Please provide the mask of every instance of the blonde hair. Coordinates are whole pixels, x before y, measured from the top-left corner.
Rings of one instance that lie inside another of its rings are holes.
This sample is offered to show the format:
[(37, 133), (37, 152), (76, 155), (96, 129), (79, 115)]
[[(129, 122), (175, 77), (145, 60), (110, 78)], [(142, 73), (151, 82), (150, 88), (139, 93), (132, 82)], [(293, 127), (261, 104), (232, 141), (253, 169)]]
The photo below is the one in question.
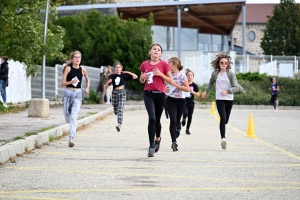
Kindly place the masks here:
[(176, 57), (171, 57), (173, 58), (168, 59), (168, 62), (171, 62), (176, 65), (179, 71), (180, 71), (184, 68), (181, 64), (181, 63), (180, 59)]
[(69, 60), (65, 62), (67, 63), (64, 64), (64, 67), (62, 71), (64, 74), (64, 71), (67, 66), (71, 66), (73, 64), (72, 60), (75, 54), (80, 54), (80, 56), (82, 56), (81, 52), (77, 50), (75, 51), (70, 53)]
[(218, 53), (220, 54), (215, 54), (214, 57), (213, 61), (211, 63), (212, 67), (216, 70), (220, 70), (220, 64), (219, 66), (220, 61), (222, 58), (226, 58), (228, 62), (227, 69), (231, 69), (231, 63), (232, 65), (231, 58), (231, 57), (225, 53)]
[(123, 66), (120, 62), (116, 62), (113, 64), (113, 68), (115, 68), (116, 65), (120, 65), (123, 70)]

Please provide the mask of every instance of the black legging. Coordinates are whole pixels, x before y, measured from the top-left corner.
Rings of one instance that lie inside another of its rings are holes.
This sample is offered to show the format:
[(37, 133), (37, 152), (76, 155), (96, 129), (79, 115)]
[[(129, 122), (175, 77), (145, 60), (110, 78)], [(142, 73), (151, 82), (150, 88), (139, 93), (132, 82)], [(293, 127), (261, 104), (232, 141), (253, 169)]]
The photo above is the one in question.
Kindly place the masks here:
[(228, 123), (232, 107), (233, 107), (233, 101), (231, 100), (216, 100), (216, 104), (217, 108), (220, 118), (220, 122), (219, 127), (220, 129), (221, 139), (223, 138), (227, 138), (225, 136), (225, 130), (226, 132), (225, 125)]
[(277, 95), (277, 94), (272, 94), (271, 97), (270, 102), (274, 107), (275, 110), (277, 105), (276, 103)]
[(187, 120), (185, 119), (188, 118), (187, 123), (186, 130), (189, 130), (191, 122), (192, 122), (192, 116), (194, 111), (195, 103), (193, 100), (186, 100), (186, 106), (184, 110), (183, 116), (183, 120)]
[(165, 108), (164, 110), (165, 112), (166, 119), (170, 118), (169, 117), (167, 106), (167, 95), (166, 95)]
[(157, 91), (144, 91), (144, 101), (145, 105), (148, 115), (149, 120), (148, 123), (148, 132), (150, 147), (154, 147), (155, 145), (155, 136), (160, 138), (161, 132), (161, 125), (160, 121), (161, 117), (165, 104), (165, 93), (164, 93)]
[(176, 129), (181, 129), (181, 122), (180, 122), (185, 106), (185, 98), (176, 98), (168, 97), (167, 100), (168, 111), (170, 119), (170, 128), (169, 126), (170, 133), (172, 140), (172, 142), (176, 142), (176, 136), (177, 138)]

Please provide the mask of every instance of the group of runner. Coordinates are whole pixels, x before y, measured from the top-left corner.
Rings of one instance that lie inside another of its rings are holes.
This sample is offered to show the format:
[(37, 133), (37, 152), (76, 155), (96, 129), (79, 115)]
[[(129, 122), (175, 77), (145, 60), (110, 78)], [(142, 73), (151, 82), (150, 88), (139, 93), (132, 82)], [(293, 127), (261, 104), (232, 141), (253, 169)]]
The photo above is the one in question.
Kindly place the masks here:
[[(190, 128), (195, 105), (194, 98), (200, 96), (199, 87), (193, 82), (194, 74), (191, 70), (187, 69), (185, 74), (179, 72), (184, 68), (181, 63), (180, 59), (176, 57), (169, 58), (167, 62), (160, 59), (163, 51), (161, 45), (157, 44), (152, 44), (149, 50), (149, 59), (143, 62), (140, 66), (140, 75), (139, 80), (144, 86), (144, 91), (143, 95), (145, 107), (148, 114), (148, 126), (147, 126), (149, 141), (148, 157), (152, 157), (159, 151), (161, 140), (161, 118), (165, 105), (170, 119), (169, 129), (171, 138), (171, 148), (174, 152), (178, 151), (178, 147), (177, 138), (179, 137), (182, 127), (186, 126), (186, 134), (191, 135)], [(239, 92), (245, 92), (243, 88), (238, 83), (235, 75), (231, 70), (231, 57), (224, 53), (218, 53), (211, 63), (214, 70), (207, 86), (202, 93), (202, 98), (205, 99), (206, 95), (215, 83), (216, 93), (216, 103), (218, 112), (220, 116), (220, 122), (219, 126), (221, 138), (221, 145), (222, 149), (226, 149), (226, 144), (225, 127), (228, 122), (233, 104), (234, 93)], [(69, 146), (73, 147), (76, 133), (77, 123), (77, 117), (80, 107), (82, 99), (81, 84), (82, 80), (82, 76), (85, 76), (86, 82), (86, 94), (89, 93), (90, 82), (86, 69), (80, 66), (81, 54), (78, 50), (70, 54), (70, 60), (64, 67), (61, 85), (65, 86), (64, 99), (64, 113), (66, 121), (70, 123), (70, 131)], [(137, 74), (127, 71), (123, 71), (122, 63), (118, 62), (114, 64), (114, 74), (110, 75), (104, 87), (113, 86), (112, 98), (112, 102), (114, 113), (117, 117), (118, 123), (116, 127), (117, 131), (120, 131), (123, 120), (123, 109), (126, 99), (126, 93), (124, 87), (127, 81), (138, 78)]]

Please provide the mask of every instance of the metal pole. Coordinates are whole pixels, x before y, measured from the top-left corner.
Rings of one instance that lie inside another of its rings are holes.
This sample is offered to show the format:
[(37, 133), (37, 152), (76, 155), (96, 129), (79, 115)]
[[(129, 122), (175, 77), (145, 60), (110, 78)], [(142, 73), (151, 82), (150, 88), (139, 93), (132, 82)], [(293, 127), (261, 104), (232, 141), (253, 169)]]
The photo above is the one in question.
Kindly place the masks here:
[(243, 72), (246, 68), (245, 64), (246, 66), (246, 35), (245, 31), (246, 33), (245, 29), (246, 23), (245, 24), (246, 20), (246, 14), (245, 3), (243, 3), (242, 10), (242, 32), (243, 42), (242, 46), (243, 62)]
[(177, 8), (178, 20), (178, 58), (181, 59), (181, 6), (179, 6), (178, 10)]
[[(42, 68), (42, 89), (41, 87), (42, 91), (42, 98), (45, 98), (45, 71), (46, 59), (46, 55), (43, 55)], [(46, 0), (46, 9), (45, 16), (44, 33), (44, 43), (46, 43), (47, 32), (48, 18), (49, 1), (50, 0)]]

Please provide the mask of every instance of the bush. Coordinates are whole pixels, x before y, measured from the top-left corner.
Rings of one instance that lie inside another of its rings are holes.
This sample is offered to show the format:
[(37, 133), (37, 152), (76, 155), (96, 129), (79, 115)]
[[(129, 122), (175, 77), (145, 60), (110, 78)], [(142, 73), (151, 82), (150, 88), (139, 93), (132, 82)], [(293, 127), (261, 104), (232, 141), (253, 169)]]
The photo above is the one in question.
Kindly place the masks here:
[(90, 88), (89, 95), (87, 98), (84, 98), (84, 103), (93, 104), (98, 104), (100, 101), (100, 97), (99, 99), (98, 94), (95, 90), (91, 89)]

